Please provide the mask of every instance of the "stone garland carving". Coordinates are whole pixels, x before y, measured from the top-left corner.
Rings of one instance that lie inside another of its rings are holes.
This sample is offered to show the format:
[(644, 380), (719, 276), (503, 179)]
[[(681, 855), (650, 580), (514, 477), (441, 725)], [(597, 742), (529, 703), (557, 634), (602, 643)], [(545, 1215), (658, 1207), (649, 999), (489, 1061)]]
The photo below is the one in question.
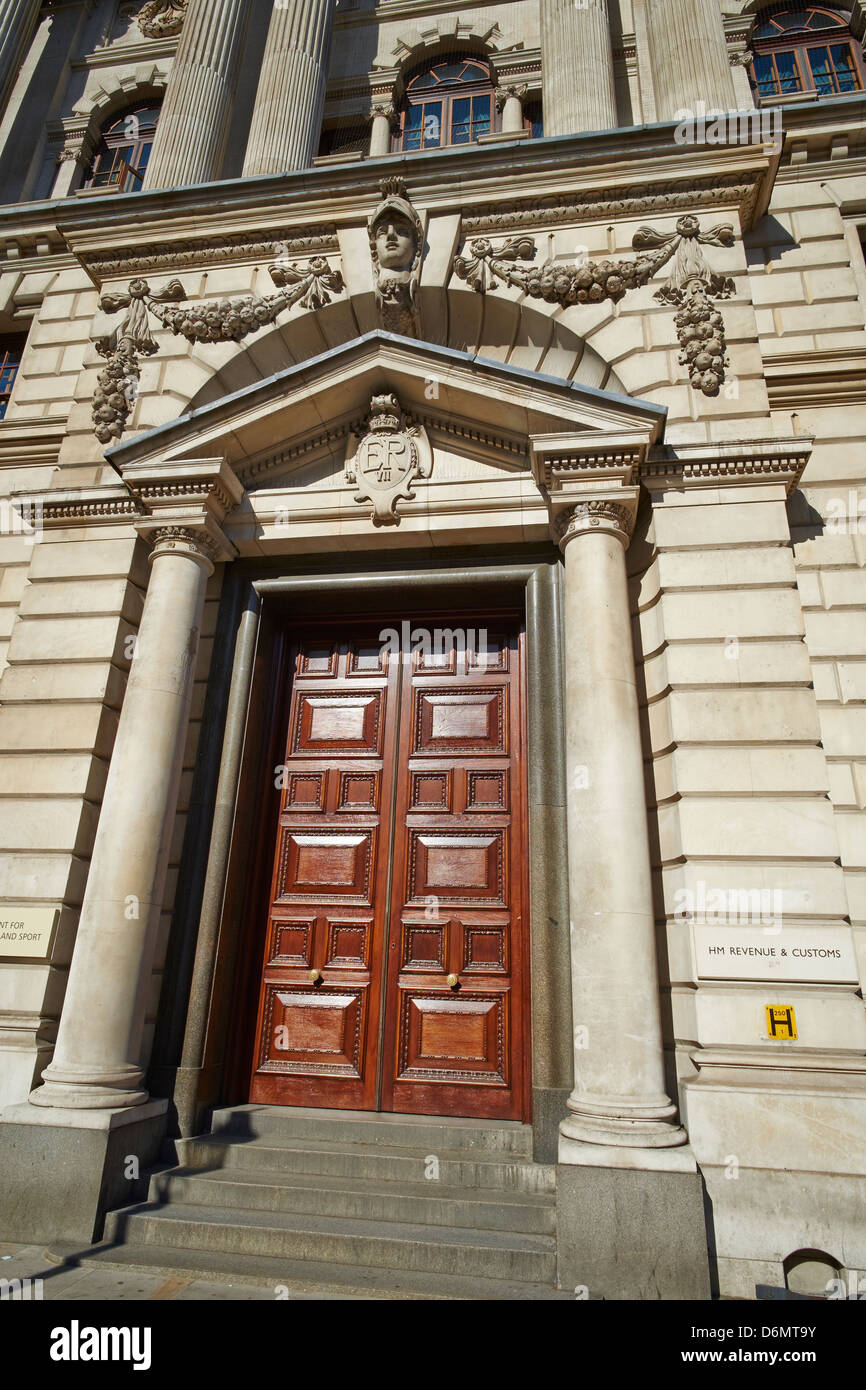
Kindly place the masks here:
[(345, 467), (346, 481), (358, 487), (354, 500), (359, 503), (366, 501), (372, 502), (371, 522), (376, 526), (400, 524), (395, 505), (402, 499), (413, 500), (412, 483), (417, 479), (428, 479), (432, 473), (432, 452), (426, 432), (422, 426), (407, 423), (403, 410), (393, 394), (372, 396), (365, 432), (360, 438), (353, 434), (349, 437)]
[(154, 39), (170, 37), (180, 33), (184, 22), (187, 0), (149, 0), (138, 14), (138, 24), (141, 31), (146, 37)]
[(368, 220), (368, 232), (375, 277), (375, 297), (380, 320), (386, 331), (416, 337), (419, 328), (418, 309), (418, 290), (424, 242), (424, 228), (420, 217), (410, 200), (402, 178), (389, 178), (381, 183), (382, 199)]
[(177, 304), (186, 297), (182, 284), (175, 278), (161, 291), (152, 293), (146, 280), (134, 279), (125, 293), (103, 295), (99, 307), (110, 315), (126, 308), (126, 317), (117, 332), (94, 340), (97, 352), (107, 359), (107, 366), (100, 372), (93, 402), (94, 433), (103, 445), (121, 438), (137, 394), (141, 357), (155, 354), (158, 346), (150, 331), (150, 313), (166, 328), (192, 343), (238, 341), (275, 321), (282, 311), (298, 304), (313, 311), (330, 303), (331, 295), (343, 289), (342, 275), (322, 257), (315, 257), (302, 266), (280, 261), (268, 268), (280, 292), (269, 296), (246, 296), (201, 304)]
[(680, 361), (688, 366), (691, 384), (708, 396), (718, 395), (727, 362), (723, 320), (711, 299), (729, 297), (734, 291), (734, 281), (713, 271), (703, 256), (701, 245), (732, 246), (734, 239), (733, 226), (724, 223), (702, 233), (698, 219), (690, 215), (679, 218), (675, 233), (660, 233), (649, 227), (640, 227), (632, 242), (639, 254), (635, 260), (603, 260), (581, 264), (557, 264), (528, 268), (514, 263), (534, 258), (535, 246), (532, 237), (513, 238), (497, 249), (487, 238), (477, 238), (470, 243), (470, 255), (457, 256), (454, 263), (455, 273), (481, 294), (497, 287), (500, 282), (520, 287), (528, 296), (565, 306), (621, 300), (628, 292), (644, 285), (667, 263), (674, 260), (671, 276), (655, 296), (658, 301), (679, 306), (675, 321), (682, 350)]

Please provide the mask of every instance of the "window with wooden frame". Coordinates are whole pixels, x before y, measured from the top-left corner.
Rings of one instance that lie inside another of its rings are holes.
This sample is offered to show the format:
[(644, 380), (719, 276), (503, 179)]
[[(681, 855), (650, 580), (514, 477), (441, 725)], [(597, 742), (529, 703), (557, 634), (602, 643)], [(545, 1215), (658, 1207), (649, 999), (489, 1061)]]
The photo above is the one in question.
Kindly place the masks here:
[(99, 144), (82, 187), (112, 189), (120, 192), (133, 192), (141, 189), (152, 148), (160, 109), (158, 104), (151, 103), (135, 106), (116, 116), (102, 130)]
[[(483, 58), (441, 56), (419, 69), (408, 79), (394, 143), (395, 151), (410, 152), (474, 143), (481, 136), (499, 129), (500, 121), (494, 98), (494, 85), (489, 65)], [(532, 129), (531, 122), (525, 120), (527, 128)]]
[(26, 341), (26, 334), (0, 336), (0, 421), (5, 417), (11, 394), (19, 370)]
[(751, 71), (752, 83), (760, 99), (765, 102), (792, 95), (817, 93), (820, 97), (842, 95), (863, 89), (866, 70), (850, 33), (848, 16), (842, 12), (822, 7), (796, 7), (789, 5), (766, 10), (759, 18), (750, 40), (754, 55)]

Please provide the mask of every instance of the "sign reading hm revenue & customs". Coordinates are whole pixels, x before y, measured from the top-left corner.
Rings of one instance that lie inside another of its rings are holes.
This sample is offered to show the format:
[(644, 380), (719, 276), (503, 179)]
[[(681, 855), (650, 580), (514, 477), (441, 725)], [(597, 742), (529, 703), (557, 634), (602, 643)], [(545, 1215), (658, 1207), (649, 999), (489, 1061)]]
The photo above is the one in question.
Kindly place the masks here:
[(742, 926), (693, 924), (694, 952), (697, 978), (706, 980), (741, 979), (761, 981), (791, 981), (856, 984), (859, 979), (851, 929), (845, 926)]

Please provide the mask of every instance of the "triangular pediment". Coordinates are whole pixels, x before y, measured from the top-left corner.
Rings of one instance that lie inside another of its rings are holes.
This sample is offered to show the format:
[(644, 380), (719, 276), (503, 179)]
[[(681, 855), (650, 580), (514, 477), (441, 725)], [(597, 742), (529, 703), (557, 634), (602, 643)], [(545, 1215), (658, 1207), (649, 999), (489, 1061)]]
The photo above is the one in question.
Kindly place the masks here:
[(224, 457), (249, 492), (286, 485), (322, 490), (339, 485), (350, 442), (363, 429), (372, 397), (387, 394), (396, 397), (408, 421), (425, 432), (440, 463), (440, 474), (451, 471), (452, 481), (477, 482), (498, 474), (530, 472), (530, 440), (536, 436), (638, 432), (653, 443), (664, 435), (664, 407), (428, 343), (375, 331), (205, 405), (107, 451), (108, 458), (122, 471), (131, 465), (170, 466), (195, 457)]

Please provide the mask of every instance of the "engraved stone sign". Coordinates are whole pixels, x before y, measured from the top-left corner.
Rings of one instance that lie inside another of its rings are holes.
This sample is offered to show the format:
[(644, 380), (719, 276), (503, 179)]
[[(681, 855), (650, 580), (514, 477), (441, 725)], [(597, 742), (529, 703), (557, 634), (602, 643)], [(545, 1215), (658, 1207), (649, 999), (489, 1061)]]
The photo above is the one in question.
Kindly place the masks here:
[(857, 983), (859, 977), (851, 930), (847, 927), (775, 926), (693, 925), (697, 979), (708, 980), (737, 979), (792, 982)]
[(5, 904), (0, 907), (0, 958), (7, 957), (45, 958), (49, 956), (57, 913), (57, 908), (35, 907), (12, 907)]

